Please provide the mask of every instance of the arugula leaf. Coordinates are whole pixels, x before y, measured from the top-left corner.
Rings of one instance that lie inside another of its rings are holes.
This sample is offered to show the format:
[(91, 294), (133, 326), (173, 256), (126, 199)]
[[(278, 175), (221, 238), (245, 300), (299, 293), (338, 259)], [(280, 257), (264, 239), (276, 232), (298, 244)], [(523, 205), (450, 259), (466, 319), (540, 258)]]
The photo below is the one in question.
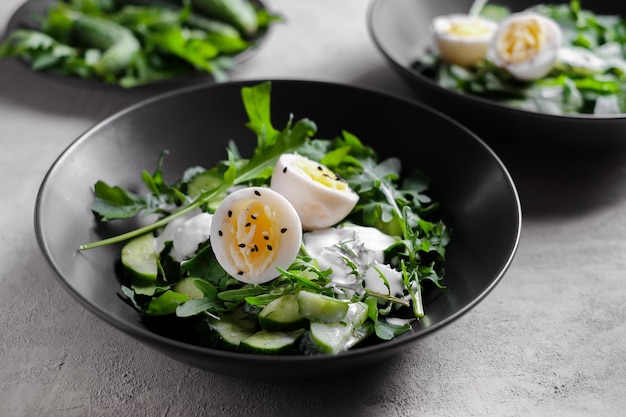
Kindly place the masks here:
[(270, 99), (271, 101), (271, 85), (268, 81), (253, 88), (249, 87), (243, 87), (241, 93), (245, 109), (250, 121), (245, 125), (256, 133), (259, 138), (258, 146), (262, 149), (266, 146), (271, 146), (278, 132), (272, 125)]
[[(263, 179), (268, 178), (277, 160), (281, 154), (294, 151), (304, 144), (307, 138), (311, 138), (317, 130), (315, 123), (305, 118), (294, 123), (291, 117), (282, 132), (259, 125), (255, 128), (258, 132), (258, 145), (251, 160), (235, 160), (236, 155), (228, 149), (228, 167), (224, 174), (223, 182), (212, 189), (203, 190), (197, 198), (183, 208), (161, 219), (150, 225), (110, 238), (80, 246), (83, 250), (120, 242), (156, 229), (165, 225), (175, 218), (190, 212), (211, 201), (228, 190), (232, 186), (244, 184), (259, 178)], [(253, 87), (247, 87), (243, 89), (242, 97), (251, 119), (258, 121), (262, 119), (268, 122), (270, 118), (270, 83), (263, 83)], [(181, 201), (183, 197), (175, 188), (163, 185), (159, 179), (160, 169), (160, 164), (153, 182), (155, 187), (163, 187), (168, 190), (172, 190), (174, 197)], [(258, 110), (257, 106), (263, 107)]]
[(145, 312), (146, 315), (154, 316), (161, 315), (169, 315), (174, 314), (179, 306), (189, 300), (189, 296), (169, 290), (168, 290), (157, 297), (151, 299)]
[(102, 181), (98, 181), (95, 185), (94, 191), (95, 193), (95, 201), (91, 209), (100, 216), (100, 220), (105, 222), (116, 219), (123, 219), (132, 217), (136, 215), (146, 208), (147, 204), (147, 198), (135, 194), (118, 186), (110, 186)]

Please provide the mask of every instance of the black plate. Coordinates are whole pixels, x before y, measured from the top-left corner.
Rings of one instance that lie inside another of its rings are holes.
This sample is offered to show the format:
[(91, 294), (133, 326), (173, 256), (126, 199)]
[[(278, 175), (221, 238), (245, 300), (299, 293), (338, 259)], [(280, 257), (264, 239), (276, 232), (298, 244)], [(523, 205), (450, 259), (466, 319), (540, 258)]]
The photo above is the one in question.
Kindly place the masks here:
[[(8, 23), (1, 41), (5, 39), (13, 32), (18, 29), (40, 30), (39, 17), (45, 15), (49, 6), (59, 0), (28, 0), (17, 9), (10, 19)], [(137, 86), (130, 89), (134, 90), (158, 88), (164, 90), (186, 87), (195, 84), (215, 81), (210, 73), (199, 72), (182, 76), (174, 77)], [(66, 76), (45, 71), (32, 71), (35, 73), (60, 82), (68, 83), (72, 85), (89, 88), (98, 88), (128, 90), (116, 84), (108, 83), (93, 79), (82, 79), (78, 77)], [(269, 33), (269, 28), (260, 32), (251, 40), (254, 44), (249, 48), (232, 57), (232, 61), (235, 66), (239, 66), (256, 54)], [(258, 0), (253, 1), (259, 7), (266, 8), (265, 4)], [(23, 62), (30, 70), (30, 64), (23, 60), (19, 60)]]
[[(427, 49), (432, 46), (432, 36), (429, 30), (433, 18), (452, 13), (467, 13), (474, 0), (372, 0), (368, 12), (368, 29), (375, 44), (390, 65), (408, 84), (419, 100), (448, 114), (475, 132), (489, 143), (513, 143), (537, 146), (576, 148), (606, 147), (623, 145), (626, 141), (626, 114), (601, 117), (590, 115), (551, 115), (517, 109), (478, 97), (467, 95), (441, 87), (434, 80), (422, 75), (411, 68), (416, 59)], [(609, 0), (582, 1), (583, 8), (588, 8), (596, 13), (626, 16), (626, 3)], [(559, 0), (542, 2), (530, 0), (496, 0), (494, 4), (507, 6), (513, 11), (520, 11), (540, 3), (569, 3), (569, 0)]]
[(111, 246), (79, 252), (78, 245), (128, 230), (132, 226), (125, 222), (115, 226), (97, 227), (91, 210), (94, 183), (98, 180), (142, 191), (141, 170), (153, 170), (162, 150), (170, 150), (163, 169), (168, 181), (179, 179), (186, 167), (197, 165), (208, 167), (225, 158), (228, 140), (234, 139), (245, 157), (256, 146), (256, 136), (244, 126), (248, 120), (240, 96), (241, 86), (259, 83), (254, 81), (195, 86), (158, 96), (114, 115), (94, 126), (70, 145), (51, 167), (42, 184), (36, 201), (35, 228), (40, 247), (64, 287), (89, 310), (111, 325), (165, 354), (196, 367), (221, 373), (245, 376), (312, 376), (339, 372), (373, 363), (408, 348), (425, 336), (445, 326), (468, 311), (487, 295), (505, 274), (517, 249), (521, 224), (520, 202), (513, 181), (498, 157), (476, 136), (449, 118), (411, 101), (362, 88), (313, 81), (273, 80), (272, 85), (272, 115), (275, 126), (283, 128), (292, 113), (297, 120), (306, 116), (317, 123), (318, 137), (333, 138), (345, 128), (386, 156), (401, 157), (406, 171), (420, 167), (432, 181), (429, 194), (443, 204), (447, 223), (453, 228), (453, 239), (448, 251), (446, 283), (448, 290), (432, 294), (425, 302), (426, 319), (410, 333), (391, 341), (361, 348), (336, 356), (267, 356), (232, 353), (195, 346), (174, 339), (167, 329), (158, 332), (140, 320), (138, 313), (118, 296), (120, 285), (114, 268), (120, 254), (120, 246)]

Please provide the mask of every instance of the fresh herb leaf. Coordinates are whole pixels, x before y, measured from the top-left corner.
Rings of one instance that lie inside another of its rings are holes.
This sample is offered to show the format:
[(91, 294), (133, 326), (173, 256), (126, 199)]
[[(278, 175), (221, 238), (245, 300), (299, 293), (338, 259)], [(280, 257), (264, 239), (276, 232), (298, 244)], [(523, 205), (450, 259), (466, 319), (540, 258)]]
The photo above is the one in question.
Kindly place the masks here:
[(102, 181), (98, 181), (95, 185), (94, 189), (95, 195), (95, 199), (92, 210), (100, 216), (100, 221), (104, 222), (116, 219), (125, 219), (135, 216), (147, 207), (147, 198), (135, 194), (118, 186), (110, 186)]
[[(150, 225), (114, 237), (80, 246), (82, 250), (120, 242), (156, 229), (165, 225), (175, 218), (192, 211), (213, 200), (224, 193), (232, 186), (245, 184), (251, 181), (268, 178), (277, 160), (281, 154), (295, 151), (316, 133), (317, 127), (314, 122), (307, 119), (301, 119), (294, 124), (291, 117), (282, 131), (259, 127), (258, 132), (258, 145), (251, 159), (247, 160), (236, 160), (236, 155), (229, 150), (227, 168), (224, 174), (223, 182), (213, 188), (202, 191), (196, 199), (181, 209), (165, 217)], [(269, 99), (258, 99), (260, 95), (270, 96), (270, 83), (263, 83), (256, 86), (244, 88), (242, 95), (244, 102), (252, 120), (259, 116), (269, 121), (270, 109)], [(161, 159), (154, 182), (156, 187), (165, 187), (158, 178), (160, 170)], [(251, 101), (266, 108), (260, 110), (249, 104)], [(180, 199), (178, 192), (174, 190), (174, 195)], [(175, 190), (169, 186), (165, 188)], [(268, 131), (272, 134), (268, 137)]]

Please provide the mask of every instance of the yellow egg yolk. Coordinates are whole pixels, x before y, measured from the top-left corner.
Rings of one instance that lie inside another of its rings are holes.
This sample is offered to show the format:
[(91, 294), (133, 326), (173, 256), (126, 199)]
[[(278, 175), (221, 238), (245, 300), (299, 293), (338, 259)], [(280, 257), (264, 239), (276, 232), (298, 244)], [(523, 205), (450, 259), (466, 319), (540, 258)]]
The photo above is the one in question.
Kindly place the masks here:
[(313, 161), (302, 158), (295, 162), (294, 165), (314, 181), (332, 189), (342, 190), (346, 190), (348, 187), (347, 183), (331, 170), (324, 166)]
[(455, 37), (470, 39), (477, 38), (481, 38), (488, 35), (492, 32), (491, 28), (477, 20), (457, 20), (459, 21), (452, 22), (446, 31), (450, 35), (457, 36)]
[(526, 61), (537, 55), (541, 49), (545, 39), (545, 33), (539, 21), (533, 18), (529, 18), (511, 23), (504, 36), (502, 36), (497, 45), (498, 52), (502, 58), (509, 63), (518, 63)]
[(266, 269), (273, 261), (276, 255), (274, 250), (280, 242), (281, 235), (287, 231), (284, 229), (278, 230), (275, 214), (268, 206), (258, 201), (242, 200), (234, 202), (228, 213), (228, 227), (220, 233), (229, 233), (232, 240), (231, 255), (240, 270), (240, 275)]

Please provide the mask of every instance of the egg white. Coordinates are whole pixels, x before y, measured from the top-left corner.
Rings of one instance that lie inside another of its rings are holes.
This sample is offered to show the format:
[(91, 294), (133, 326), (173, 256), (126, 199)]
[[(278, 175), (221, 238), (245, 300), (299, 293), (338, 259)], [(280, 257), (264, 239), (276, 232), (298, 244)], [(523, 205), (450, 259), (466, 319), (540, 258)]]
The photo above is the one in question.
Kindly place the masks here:
[(449, 63), (465, 67), (472, 67), (484, 60), (487, 54), (491, 40), (498, 27), (496, 23), (488, 19), (477, 16), (471, 16), (463, 14), (450, 14), (436, 17), (433, 21), (431, 29), (435, 40), (439, 55), (443, 60)]
[(523, 81), (529, 81), (539, 79), (548, 74), (556, 62), (563, 36), (560, 26), (550, 18), (530, 11), (513, 14), (500, 23), (499, 27), (491, 42), (488, 54), (489, 58), (497, 65), (505, 69), (514, 77)]
[(206, 212), (202, 212), (184, 221), (176, 230), (173, 237), (173, 246), (170, 256), (179, 262), (193, 257), (199, 246), (210, 238), (210, 228), (212, 221), (212, 215)]
[(300, 218), (304, 230), (314, 230), (329, 227), (336, 224), (345, 218), (356, 205), (359, 199), (359, 195), (349, 187), (347, 183), (326, 167), (303, 156), (296, 154), (282, 154), (275, 167), (271, 180), (271, 188), (285, 197), (295, 208)]
[(265, 283), (277, 277), (281, 274), (276, 267), (287, 269), (294, 261), (299, 251), (302, 240), (302, 229), (297, 212), (287, 199), (271, 189), (262, 187), (250, 187), (236, 190), (227, 196), (218, 206), (213, 216), (210, 233), (211, 246), (218, 262), (229, 275), (244, 283)]

